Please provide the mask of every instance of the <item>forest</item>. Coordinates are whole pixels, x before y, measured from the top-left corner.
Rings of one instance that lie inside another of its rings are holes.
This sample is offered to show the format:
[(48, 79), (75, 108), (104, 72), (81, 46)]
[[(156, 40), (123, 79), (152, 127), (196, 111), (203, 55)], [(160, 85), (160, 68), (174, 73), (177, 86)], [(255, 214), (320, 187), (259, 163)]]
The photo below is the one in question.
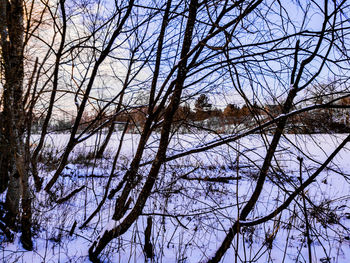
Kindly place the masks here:
[(349, 85), (350, 53), (350, 3), (345, 0), (302, 1), (266, 0), (146, 0), (0, 0), (0, 261), (7, 262), (302, 262), (346, 262), (350, 257), (350, 164), (350, 90)]

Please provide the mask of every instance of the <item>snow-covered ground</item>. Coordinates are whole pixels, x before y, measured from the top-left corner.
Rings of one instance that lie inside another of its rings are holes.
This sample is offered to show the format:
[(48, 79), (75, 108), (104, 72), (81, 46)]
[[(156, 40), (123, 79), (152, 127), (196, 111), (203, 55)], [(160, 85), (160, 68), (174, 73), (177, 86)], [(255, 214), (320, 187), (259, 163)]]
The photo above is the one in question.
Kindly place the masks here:
[[(167, 163), (162, 168), (152, 194), (148, 200), (142, 215), (127, 233), (112, 241), (100, 257), (103, 262), (145, 262), (143, 247), (147, 217), (152, 216), (153, 222), (151, 240), (154, 250), (154, 262), (204, 262), (213, 256), (244, 205), (251, 195), (266, 151), (266, 146), (271, 138), (258, 135), (251, 135), (228, 145), (224, 145), (208, 151), (187, 156)], [(350, 209), (348, 200), (350, 196), (350, 183), (347, 179), (350, 172), (350, 151), (345, 148), (305, 191), (305, 198), (299, 196), (280, 214), (266, 223), (251, 227), (243, 227), (224, 257), (222, 262), (309, 262), (308, 250), (304, 209), (306, 208), (308, 221), (310, 225), (311, 255), (313, 262), (350, 262)], [(33, 204), (33, 217), (35, 230), (34, 249), (31, 253), (22, 249), (18, 237), (13, 244), (1, 243), (1, 259), (5, 262), (88, 262), (88, 248), (106, 226), (115, 224), (111, 219), (114, 209), (115, 199), (107, 200), (102, 209), (84, 229), (79, 228), (95, 209), (102, 198), (121, 134), (115, 133), (106, 152), (106, 158), (97, 161), (86, 159), (87, 154), (93, 151), (101, 138), (95, 136), (78, 145), (71, 156), (70, 161), (55, 186), (59, 198), (84, 185), (84, 189), (66, 202), (59, 204), (51, 202), (49, 196), (43, 192), (35, 193)], [(262, 193), (253, 212), (248, 216), (248, 220), (254, 220), (270, 213), (284, 201), (293, 190), (310, 176), (345, 137), (344, 135), (320, 135), (285, 135), (281, 142)], [(69, 137), (64, 134), (52, 135), (46, 142), (46, 153), (42, 159), (41, 174), (47, 182), (53, 172), (53, 168)], [(121, 179), (135, 152), (139, 136), (134, 134), (126, 134), (121, 154), (118, 160), (116, 173), (113, 179), (111, 188), (115, 187)], [(178, 135), (172, 138), (169, 148), (168, 156), (193, 148), (216, 138), (212, 135), (196, 134), (198, 135)], [(159, 134), (150, 139), (143, 161), (151, 160), (157, 148)], [(219, 182), (213, 182), (207, 179), (238, 176), (242, 178)], [(140, 174), (142, 178), (146, 178), (149, 166), (141, 166)], [(302, 171), (300, 179), (300, 162), (297, 157), (303, 157)], [(77, 226), (72, 235), (68, 235), (75, 221)], [(139, 188), (132, 192), (136, 199)], [(38, 137), (33, 136), (33, 145)]]

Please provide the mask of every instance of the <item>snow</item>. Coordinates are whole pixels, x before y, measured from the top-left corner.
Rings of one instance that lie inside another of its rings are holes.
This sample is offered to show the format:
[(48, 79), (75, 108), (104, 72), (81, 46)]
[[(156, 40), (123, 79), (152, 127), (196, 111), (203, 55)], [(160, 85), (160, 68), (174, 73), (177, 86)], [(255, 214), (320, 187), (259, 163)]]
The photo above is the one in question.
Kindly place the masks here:
[[(102, 262), (144, 262), (143, 246), (147, 217), (151, 215), (153, 219), (151, 240), (155, 253), (155, 262), (204, 262), (214, 255), (229, 229), (237, 219), (238, 211), (250, 197), (254, 189), (258, 172), (271, 136), (250, 135), (227, 145), (222, 145), (211, 150), (190, 155), (172, 161), (163, 166), (159, 174), (159, 178), (147, 203), (142, 215), (125, 234), (111, 242), (101, 255)], [(118, 146), (121, 134), (117, 132), (113, 136), (106, 154), (106, 158), (95, 162), (81, 157), (94, 150), (95, 142), (104, 138), (91, 137), (76, 147), (70, 157), (70, 162), (54, 187), (58, 197), (62, 197), (83, 184), (86, 188), (66, 202), (59, 205), (51, 202), (45, 192), (35, 193), (36, 197), (33, 206), (34, 225), (37, 229), (32, 252), (25, 251), (21, 246), (18, 235), (13, 243), (2, 243), (0, 247), (3, 262), (88, 262), (88, 248), (100, 235), (116, 226), (122, 219), (117, 222), (111, 219), (114, 211), (115, 198), (106, 202), (102, 209), (84, 229), (78, 228), (98, 205), (103, 195), (110, 170), (113, 156)], [(320, 174), (315, 182), (305, 190), (310, 202), (306, 202), (310, 223), (313, 227), (311, 248), (314, 262), (347, 262), (350, 257), (350, 243), (349, 239), (350, 215), (349, 199), (350, 187), (348, 176), (350, 172), (350, 151), (345, 147), (339, 154), (331, 165)], [(280, 144), (271, 170), (257, 205), (245, 222), (253, 221), (267, 215), (276, 209), (300, 183), (298, 157), (303, 157), (302, 180), (305, 181), (319, 166), (345, 137), (345, 135), (314, 134), (316, 135), (285, 135)], [(289, 207), (273, 220), (257, 226), (242, 228), (238, 240), (235, 238), (231, 247), (225, 255), (222, 262), (234, 262), (236, 249), (238, 253), (238, 262), (308, 262), (308, 255), (305, 233), (302, 196), (297, 196), (297, 202), (292, 202)], [(126, 134), (112, 187), (116, 187), (128, 167), (137, 147), (138, 135)], [(217, 139), (214, 135), (206, 134), (188, 135), (184, 134), (172, 138), (169, 148), (170, 153), (186, 151), (196, 145), (211, 143)], [(46, 144), (48, 151), (60, 154), (69, 138), (68, 134), (53, 134)], [(241, 166), (239, 173), (242, 179), (229, 181), (229, 183), (215, 183), (204, 180), (189, 180), (181, 179), (182, 175), (194, 170), (190, 177), (196, 178), (217, 177), (237, 177), (237, 165)], [(145, 161), (153, 159), (159, 140), (159, 134), (151, 138), (143, 157)], [(41, 165), (41, 173), (46, 183), (52, 175), (52, 170), (45, 170), (45, 165)], [(149, 165), (141, 167), (140, 174), (145, 178), (149, 169)], [(70, 229), (76, 220), (77, 226), (73, 235), (69, 236)], [(140, 190), (139, 186), (131, 195), (135, 201)], [(34, 135), (33, 142), (39, 138)], [(240, 153), (237, 157), (237, 147)]]

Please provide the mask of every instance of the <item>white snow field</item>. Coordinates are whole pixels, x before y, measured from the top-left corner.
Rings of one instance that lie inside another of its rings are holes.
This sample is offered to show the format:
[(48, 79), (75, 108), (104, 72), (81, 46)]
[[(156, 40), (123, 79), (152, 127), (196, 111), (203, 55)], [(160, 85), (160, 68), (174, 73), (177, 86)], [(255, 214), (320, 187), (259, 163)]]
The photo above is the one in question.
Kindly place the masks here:
[[(140, 217), (125, 234), (110, 243), (100, 256), (101, 262), (205, 262), (213, 256), (225, 237), (228, 230), (234, 223), (240, 211), (252, 194), (266, 150), (266, 145), (271, 138), (251, 135), (238, 141), (203, 152), (176, 159), (163, 165), (152, 193)], [(322, 172), (315, 181), (282, 212), (266, 223), (242, 228), (221, 262), (309, 262), (307, 235), (311, 238), (311, 262), (350, 262), (350, 209), (348, 200), (350, 196), (350, 144), (346, 146)], [(1, 262), (89, 262), (88, 249), (100, 233), (118, 223), (111, 220), (117, 194), (112, 200), (108, 199), (100, 211), (85, 228), (79, 228), (96, 208), (103, 196), (114, 156), (119, 143), (120, 133), (115, 132), (103, 159), (95, 161), (86, 158), (101, 138), (94, 136), (77, 146), (70, 158), (70, 162), (54, 187), (58, 198), (63, 197), (81, 186), (86, 187), (67, 201), (60, 204), (53, 202), (45, 192), (33, 193), (33, 216), (35, 231), (33, 251), (26, 251), (21, 247), (18, 236), (14, 243), (2, 243), (1, 248)], [(249, 214), (247, 221), (252, 221), (269, 214), (285, 201), (292, 191), (310, 176), (346, 136), (338, 134), (285, 135), (280, 144), (261, 195), (253, 212)], [(46, 140), (46, 152), (42, 161), (40, 174), (47, 183), (54, 171), (53, 167), (70, 135), (55, 134)], [(111, 187), (115, 187), (125, 172), (137, 147), (138, 135), (126, 134)], [(214, 136), (205, 134), (189, 135), (184, 134), (172, 138), (168, 152), (170, 156), (213, 140)], [(154, 253), (154, 259), (146, 259), (143, 249), (146, 220), (150, 215), (153, 221), (151, 237)], [(151, 139), (143, 158), (143, 162), (153, 159), (158, 142), (157, 135)], [(150, 167), (144, 164), (140, 171), (140, 177), (145, 178)], [(69, 235), (75, 221), (78, 226)], [(136, 197), (141, 185), (132, 193)], [(300, 157), (303, 161), (300, 174)], [(34, 136), (33, 143), (38, 138)]]

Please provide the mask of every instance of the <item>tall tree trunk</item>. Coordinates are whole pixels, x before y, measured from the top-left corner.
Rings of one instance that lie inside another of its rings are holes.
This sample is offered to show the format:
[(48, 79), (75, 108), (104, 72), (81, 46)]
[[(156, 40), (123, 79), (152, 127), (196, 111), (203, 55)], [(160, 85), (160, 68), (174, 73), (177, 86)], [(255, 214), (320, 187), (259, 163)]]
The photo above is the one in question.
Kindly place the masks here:
[(5, 116), (4, 112), (1, 112), (0, 117), (0, 193), (2, 193), (6, 190), (9, 183), (10, 159), (11, 161), (10, 155), (8, 149), (8, 145), (9, 147), (7, 140), (5, 139), (10, 137), (5, 133), (9, 131), (6, 129), (4, 124), (5, 122)]
[[(18, 225), (21, 221), (22, 241), (24, 249), (32, 249), (31, 232), (31, 200), (28, 181), (28, 154), (25, 150), (24, 138), (25, 116), (23, 96), (24, 60), (23, 52), (24, 48), (24, 43), (23, 38), (24, 34), (23, 15), (23, 0), (14, 0), (10, 2), (5, 0), (0, 0), (0, 20), (1, 54), (4, 67), (3, 67), (5, 79), (3, 97), (4, 133), (3, 141), (8, 149), (2, 166), (5, 179), (7, 174), (9, 178), (6, 198), (5, 207), (8, 212), (6, 216), (6, 221), (7, 225), (16, 231)], [(20, 203), (22, 197), (21, 208), (20, 210)]]

